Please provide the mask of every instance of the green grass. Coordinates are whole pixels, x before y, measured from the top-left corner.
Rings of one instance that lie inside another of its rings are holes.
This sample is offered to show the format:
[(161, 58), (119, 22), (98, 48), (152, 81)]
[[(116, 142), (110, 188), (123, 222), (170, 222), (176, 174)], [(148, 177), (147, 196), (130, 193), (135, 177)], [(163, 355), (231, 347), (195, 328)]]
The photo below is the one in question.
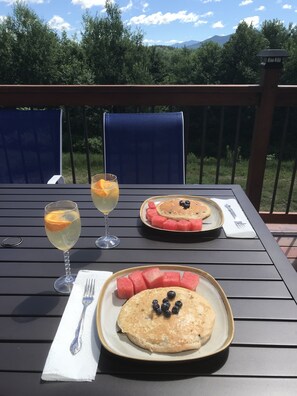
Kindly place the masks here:
[[(293, 170), (293, 161), (287, 161), (282, 163), (278, 184), (274, 208), (274, 212), (284, 212), (286, 208)], [(277, 161), (271, 157), (266, 163), (266, 167), (264, 183), (261, 202), (261, 211), (269, 211), (271, 204), (277, 168)], [(81, 184), (88, 184), (87, 159), (85, 154), (79, 153), (74, 153), (74, 163), (76, 179), (76, 183)], [(192, 153), (187, 156), (187, 175), (186, 180), (188, 184), (199, 183), (200, 160)], [(216, 175), (216, 159), (212, 158), (205, 158), (203, 168), (203, 184), (211, 184), (215, 183)], [(241, 185), (244, 190), (246, 185), (248, 166), (248, 160), (242, 160), (236, 163), (235, 182), (233, 183)], [(223, 158), (220, 165), (219, 184), (230, 184), (231, 180), (232, 164)], [(91, 174), (103, 172), (102, 155), (90, 153), (90, 162)], [(72, 177), (70, 157), (69, 153), (63, 155), (63, 174), (67, 183), (72, 183)], [(297, 212), (297, 200), (295, 199), (297, 192), (297, 181), (295, 180), (290, 211)]]

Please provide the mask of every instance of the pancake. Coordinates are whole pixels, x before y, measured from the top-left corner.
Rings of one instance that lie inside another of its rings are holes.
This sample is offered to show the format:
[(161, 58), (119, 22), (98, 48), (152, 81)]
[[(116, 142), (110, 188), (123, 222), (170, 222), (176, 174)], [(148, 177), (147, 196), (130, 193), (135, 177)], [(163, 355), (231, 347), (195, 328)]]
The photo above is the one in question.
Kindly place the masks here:
[[(131, 342), (142, 348), (149, 350), (150, 352), (165, 353), (175, 353), (193, 349), (197, 350), (209, 340), (213, 330), (215, 319), (215, 313), (213, 309), (206, 299), (195, 292), (181, 287), (161, 287), (163, 288), (148, 289), (141, 292), (130, 298), (122, 307), (118, 317), (117, 323), (122, 333), (125, 333)], [(173, 314), (168, 318), (163, 314), (159, 315), (152, 309), (152, 300), (157, 299), (161, 306), (163, 298), (166, 298), (168, 290), (174, 290), (176, 293), (175, 299), (170, 300), (171, 309), (179, 299), (183, 304), (178, 314)]]
[[(179, 220), (204, 219), (210, 216), (211, 210), (209, 206), (205, 203), (198, 200), (185, 199), (175, 198), (176, 199), (167, 200), (162, 202), (158, 204), (156, 208), (159, 215), (172, 219)], [(189, 205), (185, 205), (188, 201)]]

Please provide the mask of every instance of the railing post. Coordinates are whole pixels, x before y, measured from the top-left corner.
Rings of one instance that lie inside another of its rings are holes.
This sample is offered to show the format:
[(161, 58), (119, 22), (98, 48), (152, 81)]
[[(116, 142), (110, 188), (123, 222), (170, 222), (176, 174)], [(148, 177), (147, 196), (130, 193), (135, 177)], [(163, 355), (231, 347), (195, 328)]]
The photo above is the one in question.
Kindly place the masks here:
[(246, 192), (254, 206), (259, 212), (265, 171), (266, 159), (275, 105), (277, 93), (278, 85), (283, 65), (283, 58), (288, 56), (286, 50), (272, 49), (260, 51), (258, 56), (262, 58), (262, 77), (260, 83), (262, 90), (259, 104), (256, 111), (249, 163)]

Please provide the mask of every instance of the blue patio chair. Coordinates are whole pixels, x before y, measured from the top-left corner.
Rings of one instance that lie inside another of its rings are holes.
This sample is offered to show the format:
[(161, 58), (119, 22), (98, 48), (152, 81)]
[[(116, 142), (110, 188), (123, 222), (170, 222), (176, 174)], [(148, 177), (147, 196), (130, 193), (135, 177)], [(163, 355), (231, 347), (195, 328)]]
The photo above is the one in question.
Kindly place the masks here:
[(175, 184), (185, 183), (185, 160), (184, 137), (184, 121), (182, 112), (170, 112), (166, 113), (104, 113), (103, 120), (104, 163), (106, 172), (116, 174), (120, 183), (167, 184)]
[(30, 110), (0, 109), (0, 183), (48, 183), (52, 184), (65, 182), (61, 173), (62, 167), (62, 144), (61, 140), (62, 120), (62, 112), (60, 109), (38, 110)]

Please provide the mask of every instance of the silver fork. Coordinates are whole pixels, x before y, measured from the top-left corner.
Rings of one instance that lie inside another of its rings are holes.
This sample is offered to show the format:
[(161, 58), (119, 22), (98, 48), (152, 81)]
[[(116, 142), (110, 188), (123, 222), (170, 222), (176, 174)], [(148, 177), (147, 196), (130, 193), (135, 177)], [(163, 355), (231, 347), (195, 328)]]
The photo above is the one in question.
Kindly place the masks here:
[(79, 322), (75, 332), (75, 336), (70, 346), (70, 350), (73, 355), (74, 355), (79, 352), (82, 346), (82, 336), (84, 324), (84, 320), (86, 311), (86, 308), (93, 302), (94, 298), (95, 284), (95, 280), (93, 279), (87, 279), (82, 300), (83, 308)]
[(234, 221), (235, 225), (239, 228), (242, 228), (247, 224), (243, 222), (236, 214), (232, 208), (229, 204), (225, 204), (225, 206), (228, 210), (234, 219)]

